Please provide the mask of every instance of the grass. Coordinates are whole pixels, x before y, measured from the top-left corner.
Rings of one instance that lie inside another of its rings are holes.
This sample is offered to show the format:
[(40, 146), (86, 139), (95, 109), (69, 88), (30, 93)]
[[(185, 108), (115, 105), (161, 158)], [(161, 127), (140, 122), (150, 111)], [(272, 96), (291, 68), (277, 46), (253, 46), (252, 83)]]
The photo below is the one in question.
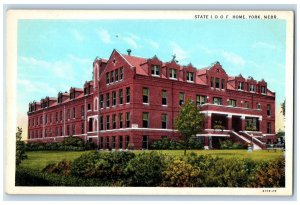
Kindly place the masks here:
[[(60, 161), (64, 159), (73, 161), (73, 160), (81, 155), (86, 152), (91, 152), (89, 151), (32, 151), (30, 152), (26, 152), (28, 159), (24, 160), (21, 164), (22, 167), (42, 170), (47, 164)], [(240, 159), (245, 158), (249, 158), (258, 161), (266, 160), (266, 161), (274, 159), (284, 155), (284, 152), (280, 151), (275, 152), (273, 151), (268, 152), (267, 150), (259, 150), (252, 152), (247, 152), (247, 150), (188, 150), (187, 153), (194, 152), (198, 154), (204, 155), (208, 155), (217, 156), (223, 158), (238, 158)], [(184, 152), (183, 150), (163, 150), (159, 151), (155, 151), (164, 154), (176, 156), (182, 156)], [(151, 152), (151, 150), (142, 151), (137, 149), (134, 153)]]

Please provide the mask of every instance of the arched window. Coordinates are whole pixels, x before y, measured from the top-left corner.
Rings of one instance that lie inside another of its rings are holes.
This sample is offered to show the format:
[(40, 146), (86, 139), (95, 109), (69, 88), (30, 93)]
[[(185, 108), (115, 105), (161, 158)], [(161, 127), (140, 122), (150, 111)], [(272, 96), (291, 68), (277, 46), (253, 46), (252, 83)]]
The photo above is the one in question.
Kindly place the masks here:
[(98, 131), (98, 120), (96, 118), (94, 121), (94, 131)]
[(97, 96), (94, 100), (94, 111), (97, 111), (98, 109), (98, 98)]

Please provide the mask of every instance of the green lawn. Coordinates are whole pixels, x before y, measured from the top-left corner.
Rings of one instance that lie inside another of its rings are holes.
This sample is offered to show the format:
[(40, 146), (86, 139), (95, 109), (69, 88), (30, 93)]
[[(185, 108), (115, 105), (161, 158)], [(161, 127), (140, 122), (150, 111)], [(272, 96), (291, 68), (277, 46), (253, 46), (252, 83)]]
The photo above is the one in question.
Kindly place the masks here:
[[(73, 160), (78, 157), (82, 154), (90, 151), (37, 151), (33, 152), (26, 152), (28, 159), (24, 160), (21, 164), (22, 167), (38, 169), (42, 169), (48, 164), (54, 162), (58, 162), (64, 159)], [(248, 158), (259, 161), (262, 160), (271, 160), (279, 157), (284, 155), (284, 152), (280, 151), (275, 152), (271, 151), (269, 152), (265, 150), (261, 150), (250, 153), (245, 150), (195, 150), (191, 151), (187, 151), (187, 153), (194, 152), (198, 154), (205, 155), (209, 155), (216, 156), (224, 158)], [(179, 156), (183, 155), (184, 151), (182, 150), (163, 150), (158, 152), (166, 154), (175, 156)], [(138, 150), (134, 153), (150, 152), (150, 150), (144, 151)]]

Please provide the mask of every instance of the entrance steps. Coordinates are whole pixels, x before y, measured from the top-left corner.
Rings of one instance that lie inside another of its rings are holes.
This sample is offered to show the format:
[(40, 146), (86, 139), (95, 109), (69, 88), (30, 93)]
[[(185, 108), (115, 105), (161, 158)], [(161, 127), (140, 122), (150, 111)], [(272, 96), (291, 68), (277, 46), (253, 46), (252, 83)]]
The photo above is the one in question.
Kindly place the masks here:
[[(248, 137), (243, 136), (232, 130), (233, 131), (230, 131), (232, 137), (239, 141), (243, 143), (247, 143), (247, 144), (251, 143), (251, 139), (249, 141)], [(253, 149), (256, 150), (261, 150), (262, 148), (258, 143), (253, 140)], [(249, 137), (251, 138), (251, 136)]]

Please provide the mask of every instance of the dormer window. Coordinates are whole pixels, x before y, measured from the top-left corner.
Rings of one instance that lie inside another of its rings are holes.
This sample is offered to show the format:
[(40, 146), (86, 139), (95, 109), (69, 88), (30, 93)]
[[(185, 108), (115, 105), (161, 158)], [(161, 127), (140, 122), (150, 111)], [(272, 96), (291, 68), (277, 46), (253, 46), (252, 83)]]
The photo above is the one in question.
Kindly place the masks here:
[(266, 94), (266, 87), (264, 86), (261, 87), (261, 92), (262, 94)]
[(71, 92), (70, 95), (70, 99), (74, 99), (75, 97), (75, 92)]
[(152, 65), (151, 70), (151, 71), (152, 76), (160, 76), (160, 68), (158, 66), (154, 65)]
[(170, 69), (169, 74), (170, 78), (177, 79), (177, 70), (175, 69)]
[(106, 84), (109, 84), (110, 82), (110, 73), (108, 71), (106, 74)]
[(220, 78), (216, 78), (215, 81), (215, 88), (220, 88)]
[(194, 73), (192, 72), (187, 72), (186, 78), (187, 76), (187, 81), (194, 81)]
[(225, 80), (223, 79), (222, 78), (221, 89), (225, 89)]
[(58, 98), (58, 103), (62, 103), (62, 97), (61, 94)]
[(239, 82), (238, 85), (238, 90), (244, 90), (244, 83), (243, 82)]
[(251, 92), (255, 92), (256, 91), (255, 86), (256, 85), (252, 84), (250, 86), (250, 90)]

